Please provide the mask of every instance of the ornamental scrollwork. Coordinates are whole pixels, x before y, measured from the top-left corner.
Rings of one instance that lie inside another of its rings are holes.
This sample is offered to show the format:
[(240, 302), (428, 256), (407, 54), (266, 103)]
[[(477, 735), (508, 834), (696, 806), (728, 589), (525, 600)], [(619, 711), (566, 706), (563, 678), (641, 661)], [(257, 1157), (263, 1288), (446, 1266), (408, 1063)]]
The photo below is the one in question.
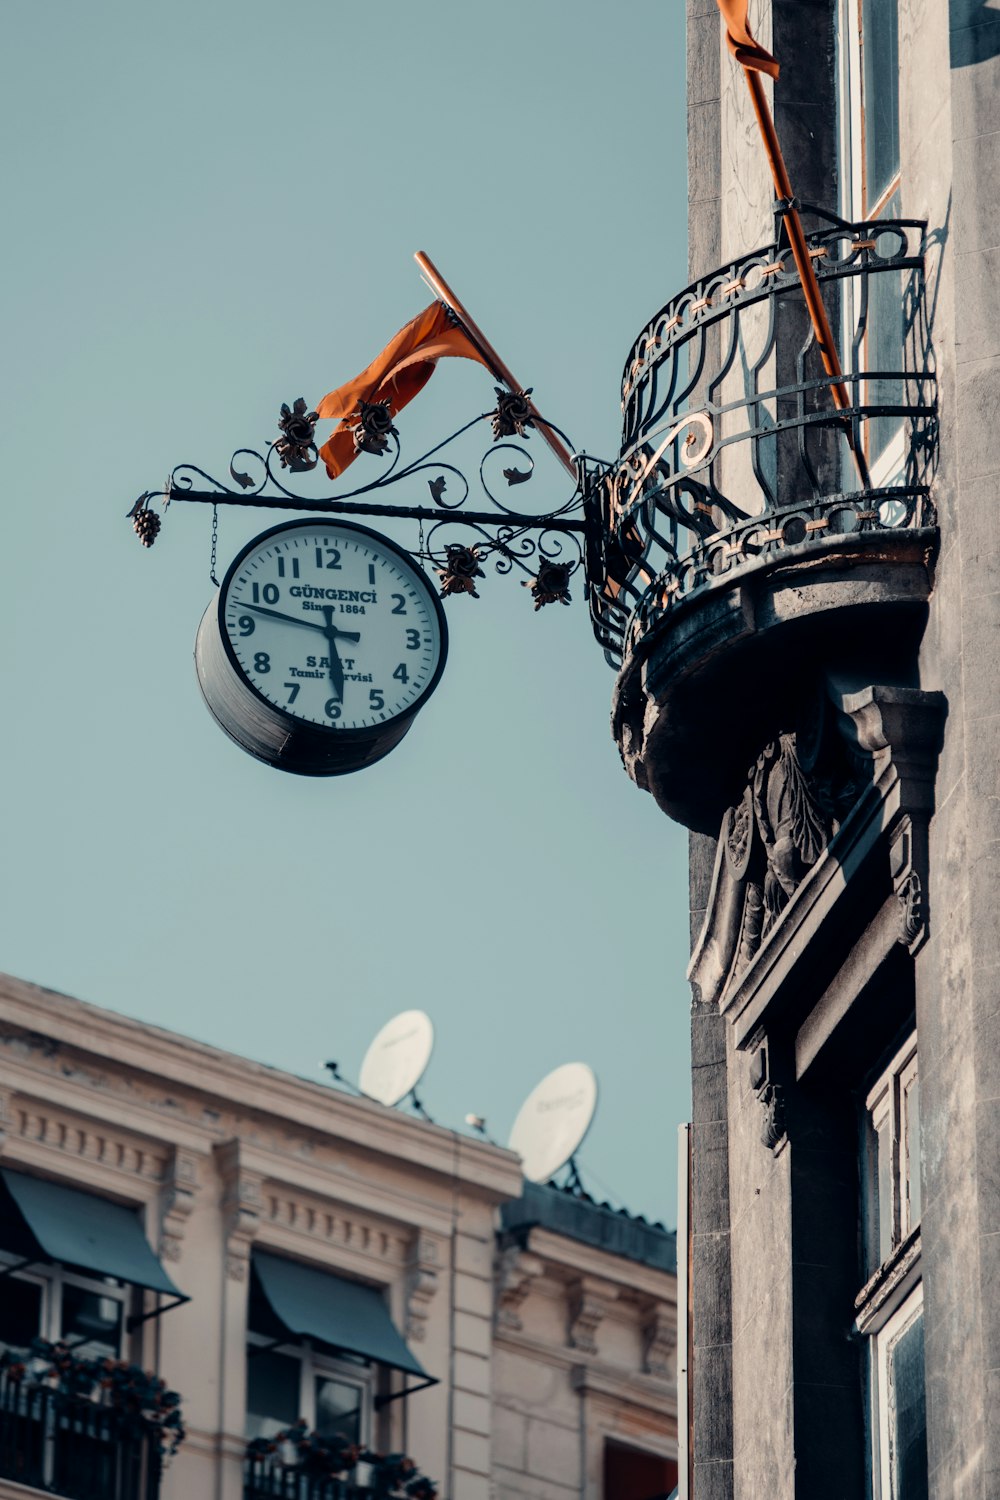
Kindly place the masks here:
[[(217, 506), (244, 505), (344, 516), (375, 517), (418, 523), (418, 535), (411, 554), (438, 574), (442, 597), (466, 596), (479, 599), (477, 581), (487, 578), (487, 565), (500, 576), (519, 570), (537, 609), (551, 603), (570, 603), (570, 578), (583, 567), (586, 526), (579, 482), (552, 506), (536, 512), (508, 504), (503, 493), (535, 479), (535, 460), (524, 444), (541, 426), (573, 447), (563, 431), (537, 414), (530, 402), (531, 389), (510, 392), (497, 387), (497, 407), (472, 418), (415, 460), (404, 461), (398, 430), (385, 403), (360, 402), (351, 424), (358, 461), (378, 460), (379, 473), (350, 490), (317, 498), (290, 488), (291, 477), (317, 469), (316, 415), (302, 398), (280, 407), (279, 436), (262, 451), (251, 447), (237, 448), (229, 464), (229, 484), (194, 464), (177, 465), (161, 490), (143, 492), (128, 514), (143, 546), (152, 547), (161, 529), (162, 515), (173, 502), (193, 502)], [(486, 422), (494, 438), (477, 465), (464, 467), (445, 456), (445, 451)], [(404, 485), (419, 503), (392, 503), (382, 498), (383, 491)]]

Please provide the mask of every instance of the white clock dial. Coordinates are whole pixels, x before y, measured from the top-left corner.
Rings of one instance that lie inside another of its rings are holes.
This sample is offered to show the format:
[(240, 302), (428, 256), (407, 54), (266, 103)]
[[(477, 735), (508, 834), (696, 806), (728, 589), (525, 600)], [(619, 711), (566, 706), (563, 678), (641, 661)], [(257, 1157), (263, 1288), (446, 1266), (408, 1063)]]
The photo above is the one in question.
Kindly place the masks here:
[(235, 562), (224, 584), (220, 617), (230, 651), (244, 677), (269, 704), (298, 720), (332, 730), (366, 730), (413, 711), (419, 699), (436, 683), (442, 660), (442, 629), (438, 604), (421, 572), (383, 539), (360, 528), (326, 521), (293, 523), (264, 534)]

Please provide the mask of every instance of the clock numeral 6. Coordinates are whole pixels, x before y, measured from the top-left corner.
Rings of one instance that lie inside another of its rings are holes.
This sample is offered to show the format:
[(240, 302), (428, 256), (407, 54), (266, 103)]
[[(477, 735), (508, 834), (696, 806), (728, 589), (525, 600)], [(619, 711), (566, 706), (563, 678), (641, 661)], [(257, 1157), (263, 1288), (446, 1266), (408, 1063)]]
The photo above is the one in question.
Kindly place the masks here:
[(384, 693), (382, 689), (370, 689), (369, 700), (369, 707), (375, 711), (381, 711), (384, 707)]
[(338, 720), (342, 714), (342, 706), (339, 700), (330, 698), (326, 703), (324, 709), (325, 714), (332, 720)]

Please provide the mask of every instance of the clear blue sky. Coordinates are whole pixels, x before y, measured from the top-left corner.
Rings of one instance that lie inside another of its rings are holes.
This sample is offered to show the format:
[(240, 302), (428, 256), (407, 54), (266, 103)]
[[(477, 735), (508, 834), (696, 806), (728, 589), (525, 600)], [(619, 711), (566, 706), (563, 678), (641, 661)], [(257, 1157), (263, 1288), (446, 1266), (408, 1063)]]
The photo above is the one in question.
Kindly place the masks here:
[[(175, 505), (152, 552), (140, 548), (124, 512), (183, 459), (224, 476), (233, 449), (271, 440), (280, 402), (319, 395), (355, 373), (427, 299), (410, 255), (422, 247), (439, 263), (507, 360), (579, 448), (608, 455), (618, 444), (620, 366), (638, 328), (685, 280), (684, 10), (680, 0), (384, 3), (378, 6), (177, 0), (168, 5), (50, 0), (6, 8), (2, 68), (3, 304), (4, 662), (2, 967), (15, 974), (313, 1078), (329, 1056), (355, 1077), (368, 1039), (399, 1008), (426, 1008), (439, 1038), (422, 1092), (432, 1116), (453, 1125), (474, 1109), (504, 1141), (520, 1101), (545, 1071), (567, 1060), (590, 1061), (602, 1081), (599, 1114), (581, 1155), (585, 1179), (635, 1210), (675, 1222), (676, 1126), (689, 1113), (685, 838), (623, 774), (608, 728), (612, 682), (581, 601), (535, 613), (515, 579), (487, 578), (480, 601), (448, 601), (452, 652), (442, 684), (397, 752), (354, 777), (316, 782), (265, 769), (226, 741), (201, 704), (191, 655), (208, 598), (209, 511)], [(408, 455), (493, 404), (485, 371), (450, 361), (401, 422)], [(220, 518), (220, 573), (237, 548), (280, 516), (232, 510)], [(551, 465), (535, 481), (561, 498), (565, 476)]]

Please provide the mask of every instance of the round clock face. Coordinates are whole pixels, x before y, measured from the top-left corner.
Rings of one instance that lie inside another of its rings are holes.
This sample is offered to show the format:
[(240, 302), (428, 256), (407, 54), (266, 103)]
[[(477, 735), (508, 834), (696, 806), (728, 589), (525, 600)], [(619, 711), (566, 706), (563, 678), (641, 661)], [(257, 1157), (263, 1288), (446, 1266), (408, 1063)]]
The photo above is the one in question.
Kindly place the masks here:
[(438, 599), (420, 570), (387, 539), (364, 528), (335, 521), (299, 521), (275, 527), (252, 541), (232, 563), (220, 591), (219, 618), (227, 654), (250, 685), (265, 701), (294, 719), (335, 731), (367, 730), (412, 712), (436, 684), (444, 664), (445, 624)]

